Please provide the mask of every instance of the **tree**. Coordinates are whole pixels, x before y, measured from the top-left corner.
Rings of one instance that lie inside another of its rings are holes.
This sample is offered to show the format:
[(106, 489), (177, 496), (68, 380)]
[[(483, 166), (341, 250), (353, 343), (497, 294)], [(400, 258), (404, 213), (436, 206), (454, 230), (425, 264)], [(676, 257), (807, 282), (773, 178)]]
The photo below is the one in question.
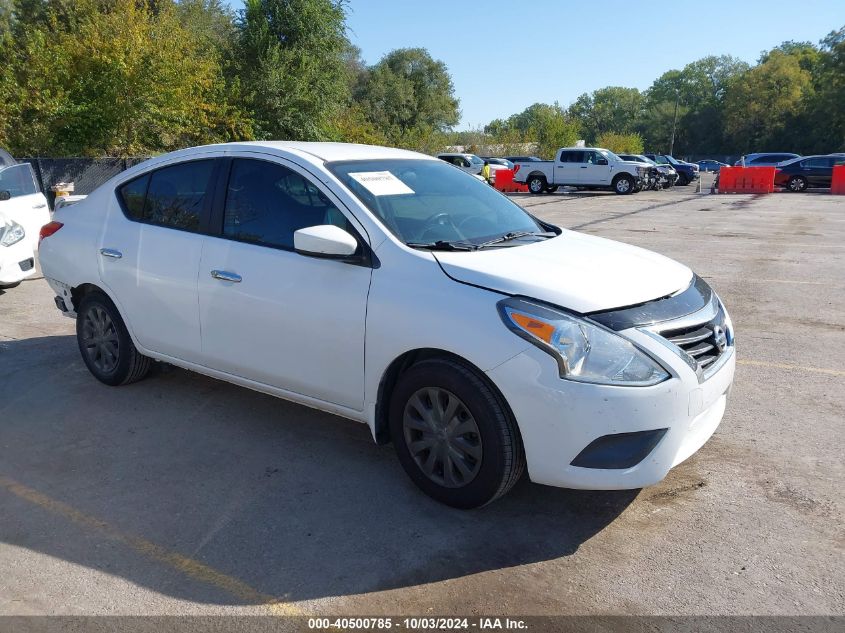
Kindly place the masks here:
[(445, 132), (457, 124), (460, 118), (459, 103), (454, 94), (454, 87), (446, 66), (442, 61), (434, 60), (424, 48), (397, 49), (389, 53), (361, 77), (361, 81), (355, 95), (355, 100), (367, 114), (369, 120), (393, 142), (398, 144), (414, 146), (422, 136)]
[(790, 122), (799, 114), (805, 99), (812, 90), (812, 78), (809, 72), (802, 68), (798, 57), (774, 49), (765, 62), (730, 80), (725, 97), (725, 131), (730, 137), (734, 148), (742, 152), (763, 151), (770, 146), (776, 146)]
[(263, 139), (320, 140), (331, 136), (334, 122), (347, 101), (349, 87), (343, 57), (348, 44), (345, 34), (345, 0), (247, 0), (237, 21), (238, 37), (236, 48), (237, 66), (245, 106), (255, 123), (256, 136)]
[(5, 48), (1, 59), (7, 69), (2, 79), (6, 113), (6, 141), (17, 154), (92, 155), (129, 155), (155, 152), (229, 138), (244, 133), (239, 119), (225, 103), (218, 58), (180, 24), (172, 3), (160, 3), (155, 10), (134, 0), (78, 0), (70, 4), (64, 0), (48, 0), (36, 4), (31, 0), (19, 0), (14, 7), (15, 46)]
[(643, 139), (638, 133), (626, 134), (622, 134), (609, 132), (601, 135), (596, 141), (596, 145), (609, 150), (615, 153), (640, 154), (644, 151)]
[(635, 88), (629, 88), (612, 86), (597, 90), (590, 94), (586, 93), (579, 96), (569, 109), (569, 116), (579, 121), (582, 133), (587, 140), (593, 142), (601, 135), (608, 132), (629, 133), (635, 131), (643, 106), (643, 95)]

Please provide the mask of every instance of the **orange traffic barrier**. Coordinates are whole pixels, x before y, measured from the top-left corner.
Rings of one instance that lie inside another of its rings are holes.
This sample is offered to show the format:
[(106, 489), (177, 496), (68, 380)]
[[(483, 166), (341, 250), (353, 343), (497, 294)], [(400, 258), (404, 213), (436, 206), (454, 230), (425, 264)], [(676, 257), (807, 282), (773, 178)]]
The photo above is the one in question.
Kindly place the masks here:
[(831, 194), (840, 195), (845, 195), (845, 165), (836, 165), (833, 167), (831, 187)]
[(514, 170), (502, 169), (495, 172), (495, 176), (494, 187), (501, 192), (528, 192), (528, 188), (527, 185), (514, 182)]
[(719, 174), (719, 193), (773, 193), (776, 167), (721, 167)]

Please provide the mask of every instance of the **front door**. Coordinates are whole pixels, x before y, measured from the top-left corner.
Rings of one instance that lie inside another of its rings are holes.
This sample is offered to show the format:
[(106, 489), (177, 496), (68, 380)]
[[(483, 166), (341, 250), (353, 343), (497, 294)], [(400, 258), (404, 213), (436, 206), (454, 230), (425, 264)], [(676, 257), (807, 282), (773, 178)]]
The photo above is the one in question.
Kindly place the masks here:
[(598, 152), (592, 150), (584, 151), (584, 161), (581, 165), (579, 170), (582, 178), (581, 182), (590, 185), (610, 185), (610, 173), (611, 169), (606, 158)]
[(364, 234), (345, 216), (336, 200), (297, 167), (276, 159), (236, 158), (232, 160), (226, 189), (219, 237), (206, 237), (199, 272), (199, 295), (203, 356), (208, 366), (247, 379), (359, 411), (364, 409), (364, 341), (366, 308), (372, 269), (360, 264), (302, 255), (293, 250), (293, 233), (300, 228), (335, 223), (359, 237)]

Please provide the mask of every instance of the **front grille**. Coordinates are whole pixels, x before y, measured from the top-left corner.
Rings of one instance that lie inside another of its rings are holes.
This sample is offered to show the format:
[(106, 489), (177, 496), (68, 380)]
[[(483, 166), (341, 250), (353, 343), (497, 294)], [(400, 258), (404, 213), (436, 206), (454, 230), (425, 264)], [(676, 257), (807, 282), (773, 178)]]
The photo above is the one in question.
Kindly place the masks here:
[(712, 320), (682, 328), (661, 330), (659, 334), (677, 346), (694, 360), (698, 368), (704, 370), (718, 359), (731, 343), (730, 338), (731, 334), (728, 330), (724, 313), (721, 307)]

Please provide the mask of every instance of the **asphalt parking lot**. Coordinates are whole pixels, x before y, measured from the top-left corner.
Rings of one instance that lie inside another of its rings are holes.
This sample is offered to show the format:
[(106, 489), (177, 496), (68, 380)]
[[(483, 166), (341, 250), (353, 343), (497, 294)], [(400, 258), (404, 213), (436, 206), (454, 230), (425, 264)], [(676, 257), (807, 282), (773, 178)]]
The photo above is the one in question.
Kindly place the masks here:
[(690, 265), (715, 287), (731, 312), (737, 333), (739, 367), (725, 419), (711, 442), (658, 485), (641, 491), (591, 492), (560, 490), (521, 482), (508, 496), (483, 510), (461, 513), (424, 497), (405, 476), (390, 446), (373, 445), (367, 427), (178, 369), (166, 369), (135, 385), (114, 390), (94, 381), (80, 360), (72, 323), (54, 308), (48, 284), (36, 278), (0, 295), (0, 614), (466, 614), (845, 614), (843, 503), (845, 424), (845, 198), (823, 194), (705, 195), (687, 187), (628, 196), (598, 193), (513, 196), (538, 216), (563, 226), (653, 249)]

